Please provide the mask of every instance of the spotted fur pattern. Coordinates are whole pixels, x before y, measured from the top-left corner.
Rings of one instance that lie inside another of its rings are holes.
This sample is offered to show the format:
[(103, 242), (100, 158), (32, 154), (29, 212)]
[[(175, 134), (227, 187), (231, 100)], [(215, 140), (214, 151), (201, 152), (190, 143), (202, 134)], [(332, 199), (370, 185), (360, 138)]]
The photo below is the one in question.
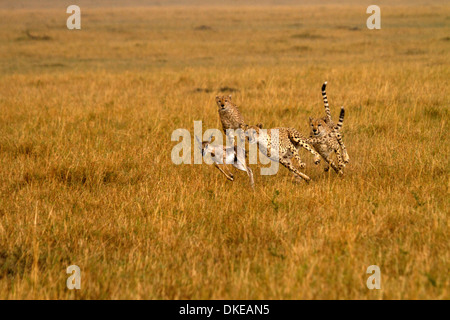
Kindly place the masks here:
[[(320, 139), (320, 141), (312, 142), (312, 145), (317, 152), (323, 157), (327, 164), (324, 171), (328, 171), (330, 165), (338, 174), (342, 175), (343, 173), (342, 169), (345, 165), (342, 158), (341, 149), (338, 141), (335, 134), (323, 118), (310, 118), (309, 122), (311, 129), (311, 137), (315, 138)], [(337, 166), (331, 157), (333, 152), (335, 153), (338, 161), (338, 165)]]
[[(303, 179), (309, 183), (310, 178), (295, 167), (292, 162), (292, 158), (295, 158), (299, 164), (300, 168), (304, 168), (305, 164), (301, 160), (298, 150), (299, 146), (314, 154), (316, 163), (320, 162), (320, 157), (317, 153), (307, 142), (318, 142), (322, 140), (318, 139), (309, 139), (302, 136), (298, 131), (293, 128), (278, 127), (272, 129), (262, 130), (262, 125), (258, 126), (247, 126), (245, 131), (249, 138), (249, 143), (258, 143), (259, 149), (262, 153), (273, 161), (277, 161), (289, 170), (295, 176)], [(278, 130), (278, 142), (275, 143), (272, 135), (273, 129)], [(271, 150), (278, 150), (278, 157), (272, 154), (271, 155)]]
[(232, 129), (234, 130), (241, 129), (245, 126), (245, 122), (237, 106), (233, 103), (231, 95), (226, 96), (216, 96), (216, 102), (218, 106), (219, 117), (222, 125), (223, 130), (226, 134), (226, 129)]

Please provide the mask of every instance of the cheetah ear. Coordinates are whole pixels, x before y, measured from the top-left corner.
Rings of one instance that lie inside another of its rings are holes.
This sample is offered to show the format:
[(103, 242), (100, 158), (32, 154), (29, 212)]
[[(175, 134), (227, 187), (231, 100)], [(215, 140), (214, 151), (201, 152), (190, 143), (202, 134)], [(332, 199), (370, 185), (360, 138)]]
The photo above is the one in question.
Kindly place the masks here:
[(313, 122), (312, 121), (312, 117), (309, 117), (309, 123)]
[(216, 100), (217, 102), (219, 100), (219, 96), (217, 94), (215, 98)]
[(211, 143), (212, 142), (213, 134), (212, 132), (208, 139), (208, 143)]
[(255, 125), (261, 129), (263, 128), (263, 124), (261, 123), (257, 123), (259, 124)]
[(232, 95), (230, 95), (228, 96), (230, 100), (232, 99)]

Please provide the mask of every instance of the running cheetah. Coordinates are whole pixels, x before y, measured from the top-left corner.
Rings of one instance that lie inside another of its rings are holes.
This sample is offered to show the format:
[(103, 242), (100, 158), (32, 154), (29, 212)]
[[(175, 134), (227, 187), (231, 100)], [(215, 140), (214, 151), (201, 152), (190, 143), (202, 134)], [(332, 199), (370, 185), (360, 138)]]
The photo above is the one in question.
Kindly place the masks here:
[[(227, 96), (224, 95), (220, 96), (216, 96), (216, 102), (218, 106), (219, 117), (222, 125), (222, 128), (226, 135), (227, 139), (233, 141), (234, 147), (237, 150), (236, 148), (242, 148), (239, 142), (244, 142), (243, 148), (247, 151), (246, 145), (247, 139), (244, 133), (246, 127), (249, 127), (245, 122), (243, 117), (240, 112), (238, 107), (233, 103), (231, 94)], [(245, 159), (243, 159), (248, 170), (250, 169)], [(253, 188), (253, 175), (251, 178), (251, 183)], [(235, 139), (235, 135), (236, 136), (238, 140)]]
[[(317, 152), (321, 155), (328, 164), (325, 168), (325, 171), (328, 171), (330, 165), (339, 175), (343, 175), (342, 169), (345, 165), (342, 159), (341, 150), (338, 140), (332, 128), (327, 124), (323, 118), (319, 118), (315, 119), (310, 117), (309, 121), (311, 128), (311, 137), (313, 137), (321, 140), (317, 142), (312, 142), (312, 145)], [(335, 164), (331, 157), (331, 153), (335, 151), (338, 162), (338, 165)]]
[[(296, 176), (301, 178), (308, 182), (311, 180), (308, 176), (296, 169), (292, 163), (292, 158), (295, 158), (299, 162), (300, 168), (304, 168), (305, 164), (301, 160), (297, 148), (302, 147), (312, 153), (315, 157), (315, 163), (318, 164), (320, 160), (320, 155), (307, 143), (316, 142), (320, 142), (320, 139), (308, 139), (302, 136), (298, 131), (293, 128), (278, 127), (276, 128), (266, 130), (262, 130), (262, 125), (257, 126), (247, 126), (245, 131), (249, 138), (249, 143), (258, 143), (260, 151), (271, 160), (279, 162)], [(278, 141), (277, 145), (272, 146), (272, 130), (278, 130)], [(275, 156), (270, 153), (271, 148), (278, 148), (278, 156)]]

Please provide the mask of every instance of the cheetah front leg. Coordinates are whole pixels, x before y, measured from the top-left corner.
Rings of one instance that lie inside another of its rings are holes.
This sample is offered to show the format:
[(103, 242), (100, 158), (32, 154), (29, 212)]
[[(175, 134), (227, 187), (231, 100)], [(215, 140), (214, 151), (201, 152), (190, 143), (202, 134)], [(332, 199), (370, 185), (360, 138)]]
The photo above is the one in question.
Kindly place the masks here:
[(286, 158), (280, 158), (279, 161), (280, 163), (295, 175), (303, 179), (307, 182), (309, 182), (311, 179), (309, 177), (298, 170), (293, 166), (291, 160)]
[(306, 164), (303, 162), (302, 161), (299, 154), (297, 149), (293, 147), (292, 147), (290, 151), (292, 152), (293, 156), (297, 161), (299, 165), (300, 168), (302, 169), (306, 167)]
[(330, 166), (327, 159), (329, 158), (329, 154), (325, 152), (321, 152), (320, 155), (322, 157), (325, 159), (325, 164), (324, 162), (325, 168), (324, 166), (324, 171), (327, 172), (329, 171)]
[(328, 172), (330, 167), (328, 163), (327, 162), (324, 168), (324, 171), (327, 172)]
[(294, 158), (296, 159), (298, 163), (300, 168), (303, 169), (307, 166), (306, 165), (304, 162), (303, 163), (299, 155), (298, 154), (294, 154)]
[(316, 164), (316, 165), (320, 163), (321, 158), (320, 154), (315, 151), (309, 144), (304, 142), (299, 142), (300, 146), (307, 150), (314, 155), (314, 164)]

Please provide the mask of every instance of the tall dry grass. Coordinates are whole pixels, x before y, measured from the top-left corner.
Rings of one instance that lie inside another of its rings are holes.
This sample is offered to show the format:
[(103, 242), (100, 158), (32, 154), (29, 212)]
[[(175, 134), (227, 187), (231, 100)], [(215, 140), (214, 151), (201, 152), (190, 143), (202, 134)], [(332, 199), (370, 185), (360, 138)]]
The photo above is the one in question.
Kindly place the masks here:
[[(329, 299), (448, 299), (449, 125), (449, 6), (382, 7), (382, 29), (376, 32), (365, 29), (365, 6), (304, 6), (300, 7), (229, 7), (201, 8), (173, 7), (129, 9), (82, 9), (82, 31), (69, 31), (65, 28), (66, 10), (0, 11), (0, 193), (0, 298), (5, 299)], [(214, 98), (217, 92), (231, 93), (249, 123), (263, 122), (266, 127), (292, 126), (308, 134), (307, 117), (324, 114), (319, 87), (328, 79), (328, 94), (334, 118), (342, 104), (347, 110), (343, 133), (351, 160), (342, 179), (313, 165), (310, 155), (302, 153), (308, 164), (304, 172), (314, 180), (309, 184), (295, 182), (283, 167), (276, 176), (255, 175), (256, 191), (251, 193), (246, 175), (238, 172), (234, 183), (227, 181), (218, 171), (207, 165), (173, 165), (170, 159), (172, 131), (180, 127), (193, 131), (193, 120), (203, 120), (203, 128), (220, 128)], [(71, 291), (66, 288), (66, 267), (76, 263), (82, 271), (81, 290)], [(367, 290), (367, 266), (376, 264), (381, 268), (382, 290)], [(49, 40), (30, 39), (30, 34)]]

